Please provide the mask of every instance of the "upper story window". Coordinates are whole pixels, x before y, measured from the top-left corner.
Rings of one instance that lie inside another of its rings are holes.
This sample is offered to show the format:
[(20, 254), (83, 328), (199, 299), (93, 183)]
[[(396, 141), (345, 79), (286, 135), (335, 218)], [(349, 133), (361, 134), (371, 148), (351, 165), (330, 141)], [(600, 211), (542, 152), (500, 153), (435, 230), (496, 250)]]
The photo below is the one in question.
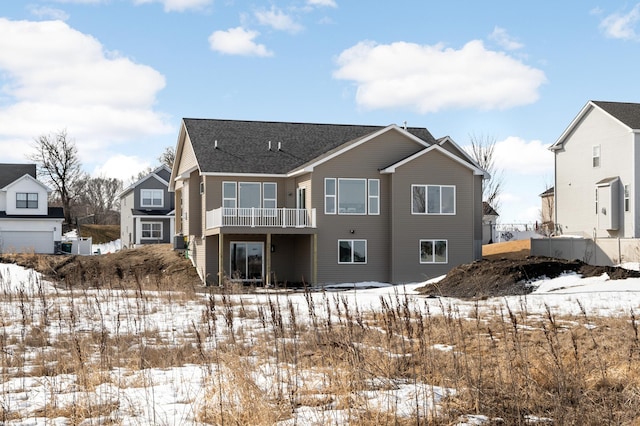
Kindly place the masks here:
[(223, 195), (222, 206), (225, 215), (236, 215), (236, 209), (240, 209), (240, 214), (245, 214), (241, 212), (246, 209), (257, 208), (273, 209), (269, 211), (274, 214), (277, 207), (277, 184), (274, 182), (223, 182)]
[(601, 158), (601, 154), (600, 145), (596, 145), (598, 146), (593, 146), (592, 153), (592, 163), (593, 167), (600, 167)]
[(454, 215), (456, 213), (455, 192), (455, 186), (447, 185), (412, 185), (412, 214)]
[(380, 199), (380, 185), (378, 179), (351, 178), (325, 178), (325, 214), (358, 215), (375, 215), (379, 214)]
[(164, 205), (163, 198), (164, 200), (164, 191), (161, 189), (141, 189), (141, 207), (163, 207)]
[(38, 193), (22, 193), (18, 192), (20, 193), (16, 193), (16, 208), (37, 209), (38, 207)]
[(630, 192), (629, 185), (624, 185), (624, 211), (626, 212), (630, 211)]

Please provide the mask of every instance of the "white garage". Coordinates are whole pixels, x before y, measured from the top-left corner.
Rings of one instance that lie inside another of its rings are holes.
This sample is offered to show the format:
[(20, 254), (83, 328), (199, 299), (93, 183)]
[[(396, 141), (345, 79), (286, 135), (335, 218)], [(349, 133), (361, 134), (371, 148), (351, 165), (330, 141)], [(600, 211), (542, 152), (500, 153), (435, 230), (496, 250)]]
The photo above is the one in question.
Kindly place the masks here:
[(54, 253), (54, 231), (0, 231), (0, 252), (5, 253), (17, 252)]

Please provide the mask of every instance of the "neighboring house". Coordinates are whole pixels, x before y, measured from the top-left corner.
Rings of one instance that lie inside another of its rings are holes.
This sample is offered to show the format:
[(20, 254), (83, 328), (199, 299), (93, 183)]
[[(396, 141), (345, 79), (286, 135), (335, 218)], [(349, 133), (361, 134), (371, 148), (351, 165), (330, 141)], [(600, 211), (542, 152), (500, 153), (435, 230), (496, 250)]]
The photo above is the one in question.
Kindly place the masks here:
[(48, 207), (48, 196), (51, 191), (48, 187), (36, 179), (36, 164), (0, 164), (0, 252), (4, 253), (17, 252), (27, 252), (51, 254), (59, 250), (60, 246), (64, 216), (62, 207)]
[(129, 248), (144, 244), (171, 243), (174, 233), (175, 221), (174, 211), (175, 201), (173, 194), (168, 192), (169, 181), (171, 174), (170, 167), (162, 165), (122, 191), (119, 196), (120, 200), (121, 218), (120, 224), (121, 234), (121, 243), (123, 248)]
[(542, 197), (541, 198), (541, 224), (538, 230), (541, 234), (549, 236), (553, 234), (555, 230), (554, 221), (554, 207), (555, 203), (554, 198), (554, 187), (550, 187), (538, 196)]
[(187, 237), (189, 256), (204, 282), (222, 284), (226, 279), (264, 283), (297, 283), (320, 284), (371, 281), (397, 283), (420, 281), (446, 273), (454, 266), (481, 258), (482, 232), (482, 179), (489, 177), (469, 156), (448, 137), (436, 141), (426, 128), (368, 126), (199, 119), (183, 119), (178, 138), (170, 186), (176, 197), (176, 231)]
[(494, 237), (494, 231), (499, 214), (497, 212), (488, 202), (483, 202), (483, 217), (482, 221), (483, 225), (482, 244), (490, 244), (495, 242)]
[(640, 192), (640, 104), (632, 103), (589, 101), (555, 143), (550, 148), (555, 155), (554, 216), (556, 235), (574, 235), (591, 238), (640, 238), (640, 216), (638, 212)]

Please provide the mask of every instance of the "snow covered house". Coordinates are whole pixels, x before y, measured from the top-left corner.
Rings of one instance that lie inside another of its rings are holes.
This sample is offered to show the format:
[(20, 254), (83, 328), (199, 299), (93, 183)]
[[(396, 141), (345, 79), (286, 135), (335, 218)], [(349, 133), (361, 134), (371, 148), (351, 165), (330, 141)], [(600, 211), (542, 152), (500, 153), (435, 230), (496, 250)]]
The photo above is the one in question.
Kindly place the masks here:
[(0, 164), (0, 252), (5, 253), (14, 252), (53, 253), (59, 250), (62, 234), (62, 226), (64, 219), (63, 209), (59, 207), (48, 207), (48, 195), (52, 190), (36, 179), (36, 164)]
[(121, 216), (120, 226), (121, 232), (121, 243), (123, 248), (130, 248), (138, 245), (164, 243), (170, 243), (174, 232), (175, 221), (174, 210), (174, 196), (168, 192), (168, 183), (171, 173), (170, 167), (163, 164), (123, 190), (119, 196), (120, 200)]
[(186, 240), (189, 256), (204, 282), (219, 285), (227, 279), (267, 284), (277, 282), (320, 284), (373, 281), (396, 283), (412, 282), (444, 274), (455, 266), (481, 258), (482, 239), (482, 180), (488, 176), (449, 136), (436, 140), (426, 128), (398, 126), (375, 126), (199, 119), (185, 119), (181, 123), (169, 190), (175, 192), (176, 232)]

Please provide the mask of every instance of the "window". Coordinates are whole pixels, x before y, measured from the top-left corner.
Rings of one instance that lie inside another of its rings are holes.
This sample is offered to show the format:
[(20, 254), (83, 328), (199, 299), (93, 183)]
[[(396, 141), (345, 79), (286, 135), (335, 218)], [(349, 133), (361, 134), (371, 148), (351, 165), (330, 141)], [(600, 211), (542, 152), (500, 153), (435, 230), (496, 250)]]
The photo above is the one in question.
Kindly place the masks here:
[(38, 193), (16, 193), (16, 208), (38, 209)]
[(237, 205), (237, 186), (236, 182), (223, 182), (223, 215), (228, 216), (234, 216)]
[(325, 178), (325, 214), (360, 215), (370, 214), (375, 215), (379, 215), (380, 200), (380, 187), (378, 179), (351, 178)]
[(593, 167), (600, 167), (600, 147), (598, 144), (597, 146), (593, 146), (592, 153), (592, 163)]
[(270, 209), (268, 214), (276, 216), (277, 200), (277, 184), (274, 182), (267, 182), (263, 183), (257, 182), (223, 182), (223, 206), (225, 216), (232, 216), (236, 215), (236, 209), (242, 209), (239, 213), (243, 216), (251, 216), (251, 208), (261, 208)]
[(420, 263), (448, 263), (448, 245), (446, 240), (420, 240)]
[(412, 214), (433, 214), (440, 215), (455, 214), (455, 186), (435, 185), (412, 185)]
[(368, 188), (368, 210), (370, 215), (376, 215), (380, 214), (380, 185), (378, 179), (370, 179), (368, 182), (369, 187)]
[(163, 239), (162, 232), (162, 222), (147, 222), (142, 224), (142, 236), (140, 236), (144, 239)]
[(263, 201), (262, 205), (264, 209), (268, 209), (265, 212), (265, 216), (275, 217), (277, 214), (276, 208), (277, 206), (277, 197), (276, 195), (277, 191), (277, 187), (276, 183), (263, 183)]
[(631, 211), (630, 210), (630, 192), (629, 185), (624, 185), (624, 208), (625, 212)]
[(141, 189), (141, 199), (142, 197), (141, 206), (144, 207), (163, 207), (164, 203), (163, 204), (163, 199), (164, 191), (161, 189)]
[(339, 248), (339, 253), (338, 264), (353, 264), (360, 263), (365, 264), (367, 255), (367, 240), (338, 240)]
[(205, 190), (204, 182), (200, 182), (199, 189), (199, 191), (200, 195), (204, 194)]
[(325, 214), (336, 214), (336, 178), (325, 178)]

